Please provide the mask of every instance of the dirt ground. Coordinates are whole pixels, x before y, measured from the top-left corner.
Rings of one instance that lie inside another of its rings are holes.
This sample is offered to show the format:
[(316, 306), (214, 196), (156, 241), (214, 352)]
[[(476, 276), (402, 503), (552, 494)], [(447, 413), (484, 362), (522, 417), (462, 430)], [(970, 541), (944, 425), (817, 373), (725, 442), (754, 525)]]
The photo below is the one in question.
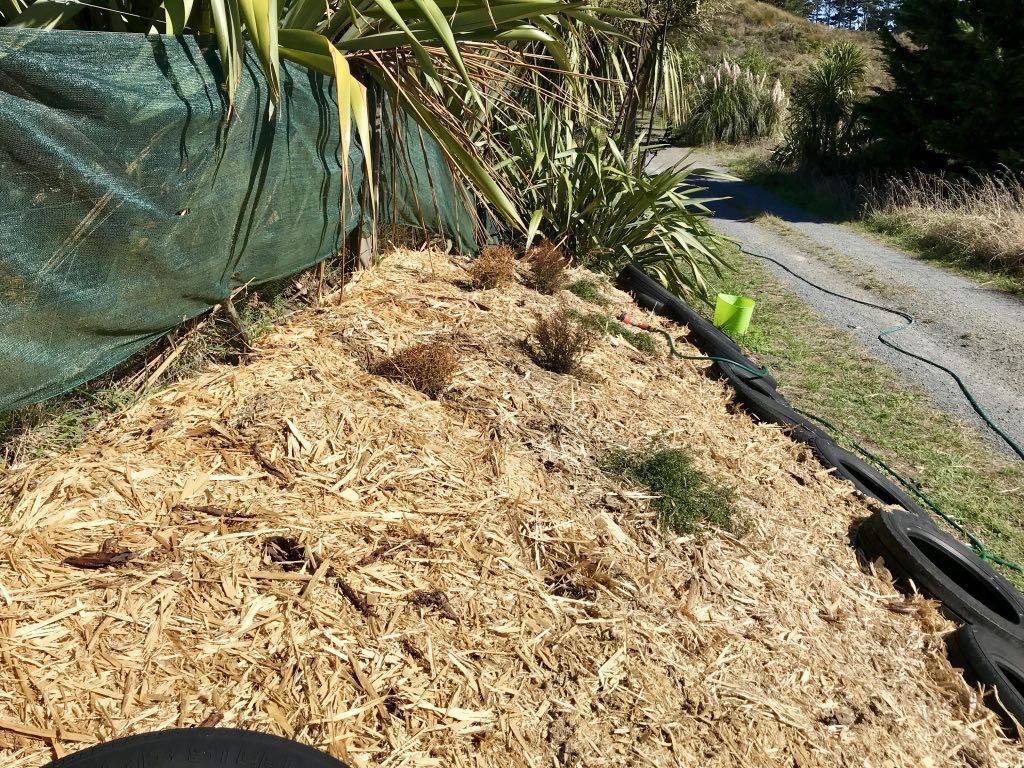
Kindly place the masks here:
[[(241, 367), (220, 366), (146, 397), (66, 454), (14, 468), (0, 483), (0, 647), (0, 761), (10, 768), (31, 768), (100, 740), (168, 727), (213, 724), (266, 730), (318, 746), (359, 767), (864, 766), (993, 766), (1024, 765), (1024, 751), (1000, 736), (993, 716), (945, 661), (941, 635), (952, 628), (926, 600), (900, 598), (886, 581), (862, 570), (848, 544), (848, 528), (871, 510), (776, 427), (756, 424), (732, 405), (726, 386), (705, 376), (702, 363), (647, 357), (619, 339), (604, 338), (577, 379), (541, 371), (522, 348), (535, 314), (564, 303), (593, 312), (570, 293), (546, 298), (520, 285), (506, 291), (465, 291), (465, 272), (443, 255), (403, 251), (359, 276), (321, 309), (298, 314)], [(601, 458), (614, 448), (641, 448), (653, 440), (689, 450), (699, 467), (735, 489), (749, 531), (677, 537), (659, 527), (645, 494), (601, 473)], [(370, 362), (407, 344), (436, 338), (453, 340), (461, 359), (453, 387), (438, 401), (366, 372)], [(292, 537), (305, 548), (306, 565), (295, 570), (267, 555), (272, 537)], [(136, 555), (120, 566), (88, 571), (62, 561), (104, 549)], [(609, 289), (613, 313), (629, 308), (628, 297)]]

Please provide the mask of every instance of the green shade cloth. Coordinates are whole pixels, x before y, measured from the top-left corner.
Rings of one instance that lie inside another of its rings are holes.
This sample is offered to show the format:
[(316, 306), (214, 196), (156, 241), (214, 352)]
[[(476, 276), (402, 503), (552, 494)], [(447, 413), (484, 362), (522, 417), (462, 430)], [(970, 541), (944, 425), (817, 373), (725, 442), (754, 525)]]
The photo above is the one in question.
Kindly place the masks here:
[[(0, 28), (0, 412), (56, 395), (105, 372), (180, 323), (223, 301), (235, 287), (279, 279), (337, 254), (347, 234), (363, 219), (358, 194), (349, 194), (343, 221), (340, 210), (340, 175), (337, 113), (331, 79), (282, 63), (282, 102), (273, 121), (266, 120), (267, 88), (253, 51), (248, 49), (231, 123), (226, 123), (221, 71), (214, 39), (130, 34)], [(385, 112), (381, 140), (383, 199), (382, 221), (421, 223), (443, 233), (461, 250), (474, 250), (473, 217), (433, 141), (424, 140), (411, 120)], [(355, 141), (348, 162), (353, 190), (362, 184), (363, 156)], [(416, 137), (396, 150), (394, 136)]]

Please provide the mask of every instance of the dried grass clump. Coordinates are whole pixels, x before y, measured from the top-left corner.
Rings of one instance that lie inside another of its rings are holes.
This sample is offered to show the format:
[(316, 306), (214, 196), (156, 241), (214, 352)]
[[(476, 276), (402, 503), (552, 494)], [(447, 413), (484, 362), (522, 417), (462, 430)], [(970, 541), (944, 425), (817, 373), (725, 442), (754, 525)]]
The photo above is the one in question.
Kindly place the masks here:
[(547, 370), (562, 374), (572, 374), (579, 371), (584, 357), (595, 345), (598, 335), (595, 329), (582, 323), (567, 309), (563, 308), (545, 317), (537, 314), (533, 334), (534, 342), (530, 349), (536, 363)]
[(965, 179), (952, 179), (942, 176), (917, 173), (905, 178), (891, 179), (868, 193), (866, 217), (871, 225), (920, 249), (933, 258), (956, 262), (981, 265), (1019, 275), (1024, 274), (1024, 179), (1009, 173), (986, 175)]
[(566, 269), (568, 265), (568, 260), (558, 246), (550, 243), (543, 243), (530, 249), (526, 255), (530, 265), (530, 283), (533, 288), (544, 294), (554, 294), (563, 288), (567, 281)]
[(411, 386), (433, 399), (437, 399), (445, 389), (451, 385), (457, 365), (457, 356), (452, 346), (444, 342), (425, 342), (403, 349), (373, 366), (372, 373)]
[(479, 255), (468, 268), (473, 286), (479, 289), (491, 289), (509, 285), (515, 280), (515, 268), (516, 254), (509, 246), (505, 245), (484, 246)]

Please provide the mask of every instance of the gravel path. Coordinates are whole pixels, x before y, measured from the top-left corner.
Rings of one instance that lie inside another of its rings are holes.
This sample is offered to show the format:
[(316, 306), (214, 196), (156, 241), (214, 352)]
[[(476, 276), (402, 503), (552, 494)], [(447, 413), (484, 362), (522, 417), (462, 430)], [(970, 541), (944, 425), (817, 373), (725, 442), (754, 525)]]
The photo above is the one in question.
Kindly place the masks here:
[[(980, 286), (967, 278), (906, 255), (835, 224), (826, 223), (745, 181), (706, 181), (710, 196), (731, 198), (711, 205), (717, 230), (740, 241), (744, 248), (776, 259), (803, 276), (831, 290), (871, 302), (900, 308), (916, 317), (916, 325), (891, 339), (902, 347), (940, 363), (957, 372), (989, 415), (1020, 445), (1024, 439), (1024, 303), (1010, 295)], [(880, 330), (902, 323), (899, 317), (826, 295), (798, 280), (768, 261), (758, 260), (833, 326), (850, 332), (865, 349), (895, 370), (904, 379), (922, 386), (931, 393), (939, 407), (975, 426), (988, 442), (1012, 456), (1010, 449), (976, 415), (954, 381), (946, 374), (884, 346), (875, 338)], [(652, 169), (676, 162), (686, 156), (687, 150), (671, 148), (652, 160)], [(712, 157), (694, 152), (689, 159), (699, 167), (723, 170)], [(764, 224), (749, 220), (762, 212), (776, 216), (786, 223)]]

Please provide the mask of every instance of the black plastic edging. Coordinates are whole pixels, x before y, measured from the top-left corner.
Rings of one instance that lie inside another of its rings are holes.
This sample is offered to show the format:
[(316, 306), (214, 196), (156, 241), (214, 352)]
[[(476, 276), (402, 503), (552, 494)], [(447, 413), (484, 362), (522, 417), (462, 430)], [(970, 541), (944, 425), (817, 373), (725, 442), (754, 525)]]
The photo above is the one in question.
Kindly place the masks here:
[(688, 327), (691, 334), (701, 342), (698, 346), (709, 355), (728, 357), (744, 364), (748, 362), (737, 344), (726, 334), (636, 266), (630, 265), (623, 269), (618, 278), (619, 286), (635, 295), (639, 305), (669, 317)]

